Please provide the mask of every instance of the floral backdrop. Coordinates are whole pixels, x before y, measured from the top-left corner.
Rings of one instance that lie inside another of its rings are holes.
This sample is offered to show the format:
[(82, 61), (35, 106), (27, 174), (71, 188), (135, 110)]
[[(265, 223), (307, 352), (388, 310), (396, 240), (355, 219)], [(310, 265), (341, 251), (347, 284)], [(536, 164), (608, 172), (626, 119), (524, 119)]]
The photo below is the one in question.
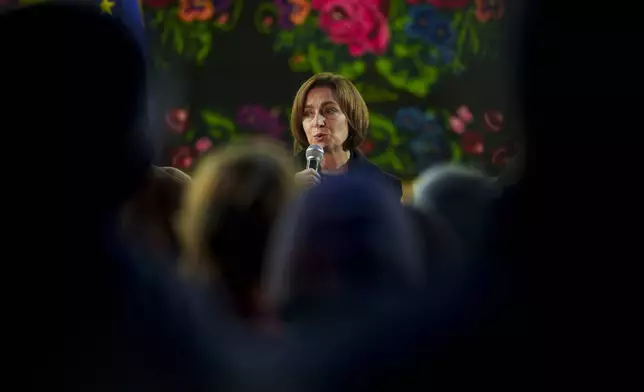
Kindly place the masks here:
[[(505, 97), (488, 83), (500, 75), (502, 22), (509, 16), (503, 0), (277, 0), (269, 1), (225, 0), (95, 0), (105, 10), (124, 1), (138, 2), (142, 12), (151, 66), (159, 83), (176, 83), (172, 93), (158, 94), (163, 98), (151, 115), (156, 126), (164, 130), (162, 162), (190, 172), (200, 156), (214, 146), (250, 134), (264, 134), (290, 145), (291, 139), (287, 126), (291, 101), (299, 85), (313, 74), (324, 71), (342, 74), (353, 81), (365, 98), (371, 113), (369, 137), (360, 149), (385, 170), (405, 179), (411, 179), (425, 168), (442, 161), (464, 162), (497, 175), (517, 149), (518, 133), (511, 125)], [(24, 3), (32, 3), (40, 0), (18, 0)]]

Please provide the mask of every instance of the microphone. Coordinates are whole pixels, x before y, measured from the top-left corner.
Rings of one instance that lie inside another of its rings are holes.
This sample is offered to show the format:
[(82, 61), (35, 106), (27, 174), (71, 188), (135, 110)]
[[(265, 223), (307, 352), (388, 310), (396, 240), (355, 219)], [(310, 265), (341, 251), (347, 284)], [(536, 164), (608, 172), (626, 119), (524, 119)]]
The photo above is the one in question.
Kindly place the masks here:
[(311, 168), (318, 172), (320, 171), (321, 165), (321, 161), (324, 154), (323, 148), (318, 145), (310, 145), (307, 149), (305, 154), (307, 161), (306, 167), (307, 169)]

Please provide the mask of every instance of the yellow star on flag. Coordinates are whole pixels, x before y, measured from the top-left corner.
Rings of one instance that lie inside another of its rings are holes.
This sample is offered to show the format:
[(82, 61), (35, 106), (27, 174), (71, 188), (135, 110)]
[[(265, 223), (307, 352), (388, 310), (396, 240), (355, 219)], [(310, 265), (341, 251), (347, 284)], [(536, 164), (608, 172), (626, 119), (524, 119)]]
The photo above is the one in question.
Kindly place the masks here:
[(101, 0), (100, 6), (101, 10), (102, 13), (106, 13), (112, 15), (112, 9), (115, 5), (115, 3), (111, 1), (107, 0)]

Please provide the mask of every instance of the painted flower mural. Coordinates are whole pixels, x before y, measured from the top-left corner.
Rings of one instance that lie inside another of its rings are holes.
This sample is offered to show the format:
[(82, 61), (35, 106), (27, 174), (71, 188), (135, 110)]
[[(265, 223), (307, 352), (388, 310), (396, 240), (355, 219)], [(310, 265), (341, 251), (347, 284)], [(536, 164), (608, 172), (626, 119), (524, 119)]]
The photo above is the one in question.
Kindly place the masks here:
[[(503, 167), (515, 153), (516, 135), (508, 128), (503, 107), (481, 107), (480, 101), (459, 104), (436, 102), (431, 98), (444, 81), (462, 77), (477, 58), (492, 58), (498, 50), (498, 21), (507, 16), (503, 0), (268, 0), (258, 3), (239, 0), (142, 0), (147, 27), (157, 32), (159, 50), (155, 51), (157, 65), (164, 66), (166, 58), (175, 57), (192, 60), (197, 66), (208, 66), (210, 60), (227, 54), (214, 50), (216, 39), (225, 40), (225, 34), (235, 28), (242, 12), (251, 13), (257, 36), (270, 43), (277, 58), (284, 58), (284, 68), (306, 77), (319, 72), (339, 73), (353, 81), (370, 108), (370, 128), (368, 138), (359, 148), (385, 170), (404, 178), (412, 178), (428, 166), (448, 160), (492, 168)], [(200, 155), (219, 145), (249, 134), (259, 134), (289, 142), (288, 111), (294, 91), (284, 92), (284, 103), (265, 105), (261, 102), (236, 102), (233, 107), (213, 107), (209, 104), (174, 107), (164, 113), (166, 128), (173, 147), (169, 153), (175, 166), (188, 170), (195, 165)], [(252, 32), (243, 39), (254, 40)]]
[(213, 56), (213, 33), (218, 30), (229, 31), (235, 27), (241, 14), (243, 2), (232, 0), (143, 0), (143, 6), (145, 23), (148, 28), (158, 31), (159, 47), (164, 48), (164, 51), (156, 51), (154, 58), (155, 67), (168, 67), (167, 57), (177, 56), (190, 58), (199, 65), (203, 65), (207, 59)]
[(398, 129), (411, 135), (408, 145), (412, 158), (415, 167), (428, 167), (436, 163), (442, 162), (449, 159), (449, 155), (447, 135), (441, 123), (434, 113), (430, 112), (424, 112), (416, 107), (402, 108), (397, 112), (395, 122)]
[[(467, 54), (478, 54), (482, 45), (479, 35), (479, 25), (503, 17), (503, 3), (499, 0), (434, 0), (418, 1), (346, 0), (278, 0), (270, 3), (265, 3), (257, 9), (257, 27), (259, 32), (275, 35), (275, 50), (279, 52), (287, 51), (292, 54), (289, 64), (294, 71), (318, 73), (325, 71), (339, 73), (359, 83), (369, 65), (374, 66), (387, 85), (386, 89), (401, 90), (425, 98), (444, 73), (459, 74), (466, 69), (465, 59)], [(371, 100), (394, 100), (397, 93), (381, 89), (379, 94), (374, 94)]]
[[(211, 150), (214, 146), (227, 143), (248, 135), (259, 135), (285, 141), (285, 146), (290, 144), (289, 134), (286, 132), (287, 128), (285, 115), (278, 109), (251, 104), (239, 106), (231, 117), (218, 111), (208, 110), (192, 113), (187, 108), (175, 108), (168, 110), (165, 114), (165, 120), (166, 132), (171, 139), (168, 144), (175, 146), (168, 151), (172, 161), (172, 165), (183, 170), (190, 170), (198, 160), (199, 156)], [(195, 116), (195, 121), (190, 119)]]
[(236, 124), (241, 127), (255, 132), (259, 132), (271, 137), (278, 139), (283, 136), (287, 128), (285, 124), (280, 117), (280, 112), (277, 110), (273, 110), (263, 107), (260, 105), (247, 105), (239, 108), (236, 114)]

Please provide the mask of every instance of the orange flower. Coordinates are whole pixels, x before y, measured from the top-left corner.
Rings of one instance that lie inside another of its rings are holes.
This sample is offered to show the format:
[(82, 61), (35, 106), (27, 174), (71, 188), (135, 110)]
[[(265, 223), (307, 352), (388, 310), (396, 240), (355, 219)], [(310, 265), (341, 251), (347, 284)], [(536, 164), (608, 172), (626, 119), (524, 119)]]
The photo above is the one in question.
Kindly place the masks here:
[(295, 25), (300, 25), (304, 23), (309, 14), (311, 10), (311, 6), (308, 0), (288, 0), (289, 3), (293, 5), (293, 9), (289, 17), (290, 21)]
[(212, 18), (215, 12), (214, 7), (212, 0), (180, 0), (180, 7), (178, 12), (179, 18), (186, 22), (191, 22), (195, 20), (204, 21), (208, 20)]

